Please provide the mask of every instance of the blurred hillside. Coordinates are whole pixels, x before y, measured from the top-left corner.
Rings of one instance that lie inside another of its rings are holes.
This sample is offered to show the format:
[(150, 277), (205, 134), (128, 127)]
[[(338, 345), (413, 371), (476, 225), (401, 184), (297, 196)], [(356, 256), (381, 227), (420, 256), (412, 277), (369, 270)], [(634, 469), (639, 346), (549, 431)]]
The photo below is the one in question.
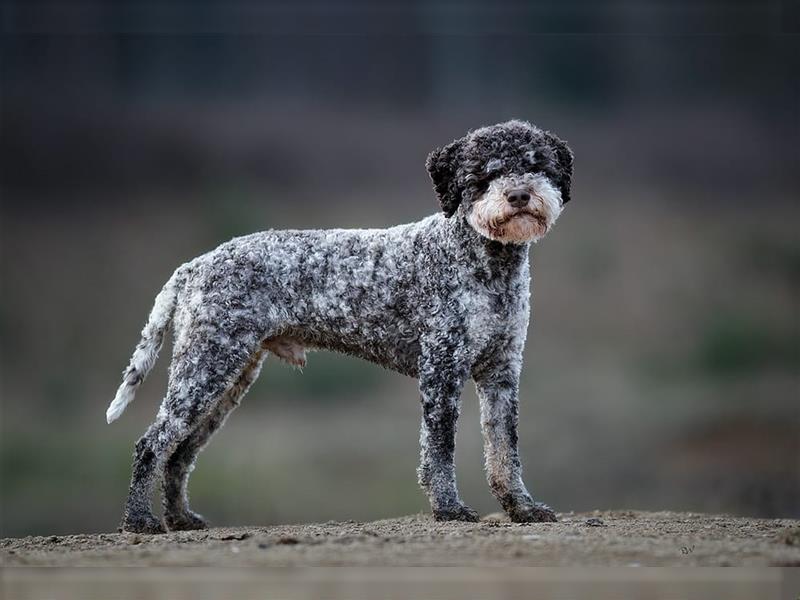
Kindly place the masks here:
[[(418, 219), (438, 208), (423, 165), (427, 152), (477, 126), (516, 117), (528, 119), (567, 138), (577, 156), (573, 198), (552, 236), (533, 248), (533, 317), (527, 345), (521, 408), (521, 443), (528, 484), (536, 495), (563, 511), (608, 508), (703, 510), (757, 516), (800, 516), (800, 256), (798, 176), (800, 46), (789, 12), (753, 1), (725, 10), (711, 3), (545, 3), (535, 8), (515, 3), (262, 5), (209, 2), (197, 3), (3, 5), (0, 103), (0, 535), (114, 530), (127, 489), (133, 443), (153, 418), (164, 389), (169, 348), (123, 419), (109, 428), (103, 417), (157, 291), (178, 264), (232, 237), (269, 227), (380, 227)], [(380, 518), (427, 508), (415, 483), (419, 411), (414, 381), (346, 357), (314, 353), (303, 374), (270, 360), (254, 389), (200, 459), (190, 486), (195, 507), (219, 525)], [(464, 393), (458, 452), (459, 482), (464, 499), (483, 512), (497, 509), (483, 479), (477, 402), (471, 386)]]

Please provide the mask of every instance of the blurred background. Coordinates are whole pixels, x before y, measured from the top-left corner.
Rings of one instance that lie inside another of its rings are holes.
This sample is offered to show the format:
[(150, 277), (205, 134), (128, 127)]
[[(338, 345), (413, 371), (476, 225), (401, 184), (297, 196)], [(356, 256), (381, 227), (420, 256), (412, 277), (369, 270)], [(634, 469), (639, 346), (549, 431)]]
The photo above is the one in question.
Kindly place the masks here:
[[(3, 2), (0, 67), (1, 283), (0, 535), (115, 531), (126, 495), (133, 444), (153, 419), (164, 390), (169, 347), (123, 419), (107, 427), (104, 417), (156, 294), (176, 266), (234, 236), (268, 228), (381, 227), (416, 220), (438, 209), (423, 163), (428, 152), (473, 128), (515, 117), (530, 120), (568, 140), (576, 155), (573, 197), (553, 234), (532, 249), (534, 291), (521, 401), (521, 448), (527, 483), (535, 495), (562, 511), (614, 508), (710, 511), (762, 517), (800, 517), (800, 160), (800, 59), (797, 14), (781, 2), (518, 2), (254, 2)], [(420, 410), (414, 381), (351, 358), (314, 352), (303, 374), (271, 359), (244, 403), (201, 456), (190, 486), (193, 506), (217, 525), (375, 519), (428, 510), (416, 480)], [(463, 498), (484, 514), (498, 509), (484, 481), (477, 404), (471, 384), (465, 390), (456, 456)]]

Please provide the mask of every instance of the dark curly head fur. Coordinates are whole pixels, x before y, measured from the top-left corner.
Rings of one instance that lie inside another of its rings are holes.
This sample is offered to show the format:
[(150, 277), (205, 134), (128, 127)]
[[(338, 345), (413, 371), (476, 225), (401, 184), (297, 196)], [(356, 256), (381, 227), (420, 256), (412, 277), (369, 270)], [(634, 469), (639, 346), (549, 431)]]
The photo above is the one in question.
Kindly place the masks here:
[(504, 175), (544, 174), (560, 192), (562, 205), (570, 200), (570, 187), (573, 168), (573, 155), (567, 144), (556, 136), (527, 122), (516, 120), (506, 122), (477, 129), (441, 148), (434, 150), (427, 158), (426, 165), (442, 208), (447, 217), (454, 215), (462, 202), (471, 203), (480, 197), (488, 188), (492, 180)]
[(442, 148), (434, 150), (428, 157), (426, 165), (444, 213), (447, 219), (458, 213), (474, 229), (484, 237), (504, 243), (525, 243), (541, 239), (552, 227), (570, 196), (573, 156), (568, 146), (559, 138), (524, 121), (514, 120), (475, 130)]

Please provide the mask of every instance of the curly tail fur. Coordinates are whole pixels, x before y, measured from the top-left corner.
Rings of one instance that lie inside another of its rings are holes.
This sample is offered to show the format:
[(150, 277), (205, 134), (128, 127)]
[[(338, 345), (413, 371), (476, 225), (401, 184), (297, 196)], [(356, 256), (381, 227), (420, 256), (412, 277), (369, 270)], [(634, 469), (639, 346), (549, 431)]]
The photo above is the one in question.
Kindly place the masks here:
[(176, 302), (178, 290), (178, 273), (177, 270), (159, 293), (156, 298), (147, 323), (142, 331), (142, 337), (133, 354), (128, 367), (123, 373), (123, 381), (106, 412), (106, 417), (109, 424), (119, 418), (127, 406), (134, 398), (136, 391), (156, 362), (160, 350), (162, 346), (165, 332), (172, 318)]

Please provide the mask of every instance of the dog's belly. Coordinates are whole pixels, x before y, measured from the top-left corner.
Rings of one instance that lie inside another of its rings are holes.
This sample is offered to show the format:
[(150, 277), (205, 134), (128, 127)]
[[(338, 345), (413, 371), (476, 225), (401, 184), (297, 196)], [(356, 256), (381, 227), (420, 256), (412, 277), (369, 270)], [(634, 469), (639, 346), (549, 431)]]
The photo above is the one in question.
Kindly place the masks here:
[(389, 339), (373, 336), (360, 336), (351, 331), (345, 334), (341, 332), (317, 328), (315, 329), (293, 329), (279, 339), (286, 357), (276, 354), (289, 362), (293, 362), (298, 355), (298, 348), (302, 349), (303, 359), (305, 349), (333, 351), (362, 359), (405, 375), (416, 377), (418, 373), (419, 344), (417, 340), (394, 338)]

